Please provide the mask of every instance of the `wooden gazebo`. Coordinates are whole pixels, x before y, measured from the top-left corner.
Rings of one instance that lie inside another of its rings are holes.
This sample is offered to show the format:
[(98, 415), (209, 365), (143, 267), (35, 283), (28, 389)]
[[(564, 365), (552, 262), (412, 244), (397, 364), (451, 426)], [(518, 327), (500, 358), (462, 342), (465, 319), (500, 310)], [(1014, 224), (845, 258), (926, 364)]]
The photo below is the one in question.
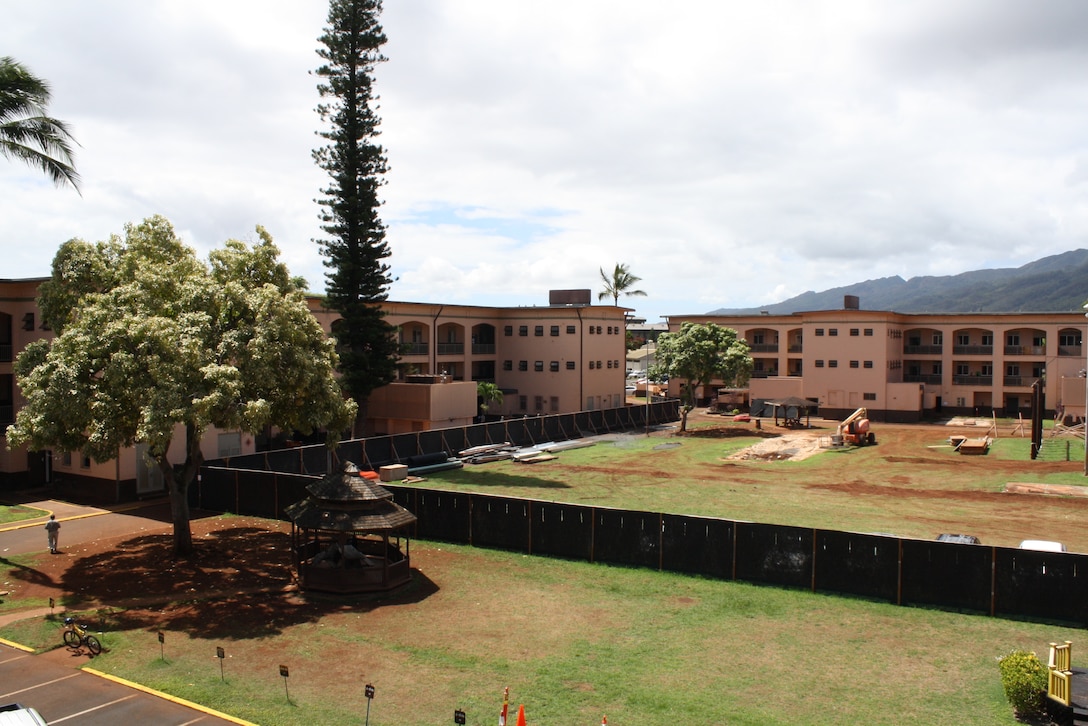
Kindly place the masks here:
[(286, 514), (292, 521), (292, 545), (301, 589), (341, 593), (364, 593), (392, 590), (410, 581), (409, 541), (405, 530), (417, 520), (416, 516), (393, 501), (393, 495), (376, 481), (362, 475), (354, 464), (346, 462), (342, 470), (329, 474), (306, 488), (311, 496), (286, 508)]

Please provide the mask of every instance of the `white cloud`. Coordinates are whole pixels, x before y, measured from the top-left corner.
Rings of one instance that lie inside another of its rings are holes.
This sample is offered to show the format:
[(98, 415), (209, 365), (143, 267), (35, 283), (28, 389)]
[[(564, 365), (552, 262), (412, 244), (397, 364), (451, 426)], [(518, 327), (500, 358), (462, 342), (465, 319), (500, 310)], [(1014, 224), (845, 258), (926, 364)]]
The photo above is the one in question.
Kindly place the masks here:
[[(1030, 6), (1008, 0), (874, 4), (858, 0), (673, 3), (560, 0), (544, 5), (481, 0), (387, 1), (382, 21), (389, 40), (377, 75), (382, 133), (391, 166), (383, 192), (394, 276), (391, 299), (543, 306), (550, 288), (600, 288), (598, 269), (626, 262), (650, 296), (621, 300), (648, 318), (770, 303), (792, 295), (879, 277), (951, 274), (984, 266), (1011, 266), (1087, 244), (1088, 83), (1083, 79), (1088, 5), (1072, 0)], [(230, 237), (251, 238), (256, 224), (269, 228), (295, 273), (323, 286), (316, 203), (325, 179), (310, 158), (319, 125), (313, 68), (328, 5), (317, 0), (195, 0), (182, 4), (162, 0), (42, 1), (6, 9), (6, 51), (51, 82), (55, 96), (50, 113), (71, 123), (82, 146), (76, 161), (84, 179), (83, 196), (57, 189), (17, 163), (0, 162), (0, 243), (7, 254), (3, 277), (46, 275), (53, 250), (70, 236), (101, 239), (152, 213), (164, 213), (202, 253)]]

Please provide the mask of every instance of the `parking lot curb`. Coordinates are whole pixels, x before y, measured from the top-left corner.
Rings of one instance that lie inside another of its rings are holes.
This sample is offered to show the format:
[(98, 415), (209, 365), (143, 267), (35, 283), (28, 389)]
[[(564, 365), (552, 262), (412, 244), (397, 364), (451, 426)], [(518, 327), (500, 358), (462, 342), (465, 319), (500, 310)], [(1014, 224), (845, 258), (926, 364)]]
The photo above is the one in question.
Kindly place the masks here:
[(165, 700), (223, 719), (242, 726), (259, 726), (259, 725), (215, 710), (190, 701), (161, 692), (131, 681), (87, 667), (83, 667), (82, 671)]
[(34, 653), (34, 649), (24, 645), (15, 642), (0, 638), (0, 644), (22, 651), (30, 653)]

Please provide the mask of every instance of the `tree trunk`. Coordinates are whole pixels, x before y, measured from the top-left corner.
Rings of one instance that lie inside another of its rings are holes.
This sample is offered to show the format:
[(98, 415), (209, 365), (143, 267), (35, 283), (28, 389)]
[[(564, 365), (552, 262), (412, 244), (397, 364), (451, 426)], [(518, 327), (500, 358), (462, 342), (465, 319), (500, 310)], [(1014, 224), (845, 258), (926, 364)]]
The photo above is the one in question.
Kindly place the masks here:
[(679, 432), (686, 432), (686, 427), (688, 414), (692, 407), (686, 405), (682, 405), (680, 409), (681, 415), (680, 427)]
[(192, 554), (193, 547), (190, 523), (190, 514), (187, 495), (188, 487), (183, 478), (175, 475), (171, 464), (163, 456), (160, 465), (169, 491), (173, 529), (173, 552), (176, 557), (183, 557)]
[(203, 430), (190, 423), (186, 423), (186, 460), (180, 472), (176, 472), (166, 455), (169, 449), (156, 459), (169, 493), (173, 528), (173, 552), (176, 557), (184, 557), (193, 554), (193, 545), (190, 521), (190, 511), (188, 499), (188, 488), (195, 479), (204, 460), (200, 446)]

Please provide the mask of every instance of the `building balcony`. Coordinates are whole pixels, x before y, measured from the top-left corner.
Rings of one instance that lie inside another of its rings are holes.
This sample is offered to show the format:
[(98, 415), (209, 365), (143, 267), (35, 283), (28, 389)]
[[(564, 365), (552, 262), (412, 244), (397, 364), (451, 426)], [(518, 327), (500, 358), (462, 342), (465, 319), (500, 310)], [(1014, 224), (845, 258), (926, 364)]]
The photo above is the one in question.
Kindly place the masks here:
[(993, 385), (993, 377), (990, 375), (954, 375), (952, 381), (953, 385), (966, 386), (984, 386), (988, 387)]
[(1005, 355), (1020, 356), (1026, 355), (1041, 356), (1045, 356), (1045, 346), (1007, 346), (1003, 347)]
[(749, 344), (750, 353), (777, 353), (779, 350), (779, 346), (776, 342), (775, 344)]
[(788, 347), (788, 353), (803, 353), (803, 344), (793, 344)]
[(1078, 345), (1074, 346), (1059, 346), (1058, 352), (1058, 356), (1083, 357), (1083, 351), (1082, 346)]
[(760, 370), (756, 371), (752, 371), (750, 378), (763, 378), (774, 377), (778, 376), (777, 370)]
[(1037, 378), (1029, 376), (1004, 376), (1003, 383), (1005, 387), (1031, 387), (1037, 379)]
[(445, 343), (437, 343), (437, 355), (464, 355), (464, 342), (458, 342), (452, 343), (449, 342)]
[(494, 355), (496, 351), (496, 345), (493, 343), (473, 343), (471, 349), (473, 355)]
[(943, 350), (943, 345), (905, 345), (902, 352), (906, 355), (911, 354), (922, 354), (927, 355), (931, 354), (936, 355), (942, 354)]
[(957, 345), (953, 347), (953, 353), (956, 355), (984, 355), (991, 356), (993, 353), (993, 345)]
[(428, 343), (424, 342), (407, 342), (402, 344), (402, 355), (407, 356), (422, 356), (427, 355), (429, 350)]
[(903, 377), (904, 382), (911, 383), (920, 383), (934, 385), (940, 385), (942, 382), (942, 374), (905, 374)]
[(0, 344), (0, 362), (11, 362), (13, 354), (13, 346), (10, 344)]

